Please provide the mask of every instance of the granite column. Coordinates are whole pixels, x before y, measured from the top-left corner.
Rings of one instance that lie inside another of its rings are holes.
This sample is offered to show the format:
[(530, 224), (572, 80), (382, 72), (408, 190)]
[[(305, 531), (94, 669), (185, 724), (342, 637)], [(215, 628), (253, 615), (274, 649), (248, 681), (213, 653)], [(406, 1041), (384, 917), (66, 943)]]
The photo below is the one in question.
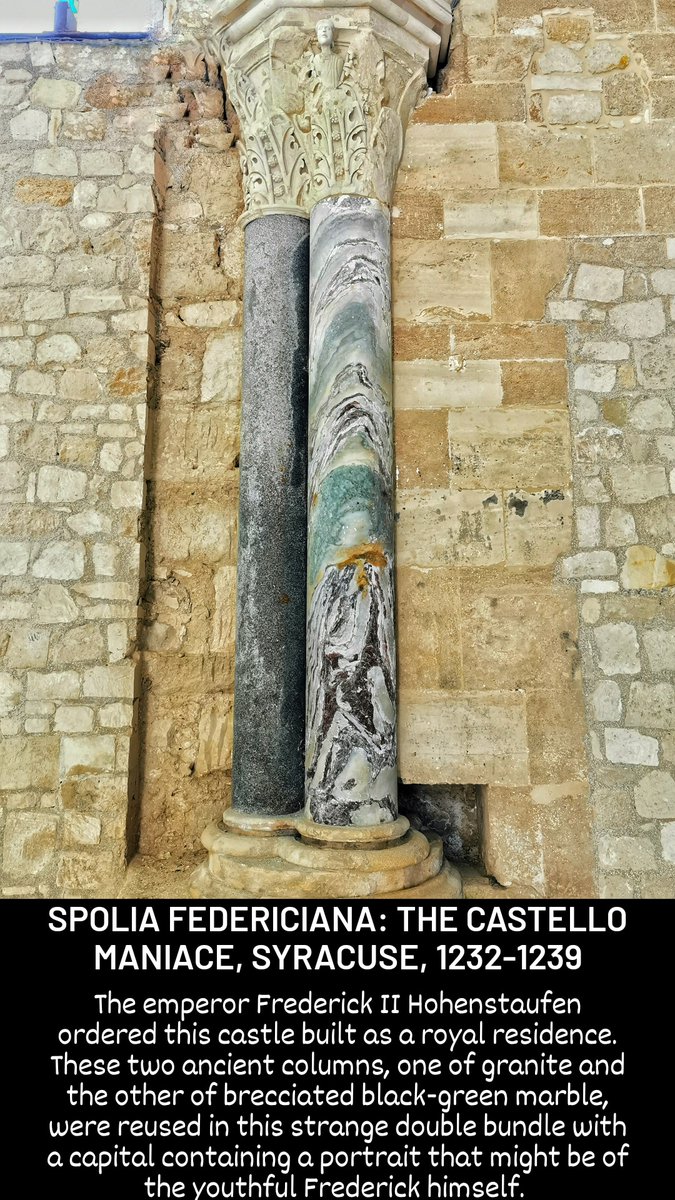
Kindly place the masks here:
[(233, 763), (233, 809), (268, 815), (287, 814), (301, 808), (303, 793), (307, 422), (308, 222), (304, 216), (272, 214), (257, 217), (245, 226), (245, 256), (242, 419), (241, 429)]

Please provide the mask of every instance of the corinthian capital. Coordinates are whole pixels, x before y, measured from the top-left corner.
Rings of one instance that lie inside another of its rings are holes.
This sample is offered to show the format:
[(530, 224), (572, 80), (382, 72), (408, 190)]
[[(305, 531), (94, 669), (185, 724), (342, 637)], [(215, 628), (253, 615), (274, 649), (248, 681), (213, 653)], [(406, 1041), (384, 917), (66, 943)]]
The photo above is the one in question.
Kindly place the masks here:
[(207, 43), (208, 54), (219, 61), (225, 73), (227, 92), (241, 123), (240, 149), (246, 205), (245, 220), (271, 212), (306, 214), (324, 196), (339, 194), (362, 195), (390, 204), (409, 117), (447, 51), (451, 20), (450, 0), (413, 0), (404, 7), (396, 0), (373, 0), (357, 9), (340, 0), (326, 8), (285, 0), (229, 0), (215, 16)]

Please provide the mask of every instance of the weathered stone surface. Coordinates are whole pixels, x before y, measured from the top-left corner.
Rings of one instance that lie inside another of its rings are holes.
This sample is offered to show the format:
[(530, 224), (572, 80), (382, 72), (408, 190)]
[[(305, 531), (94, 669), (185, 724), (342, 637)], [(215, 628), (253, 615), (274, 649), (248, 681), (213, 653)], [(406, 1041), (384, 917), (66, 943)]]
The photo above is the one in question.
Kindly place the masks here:
[[(508, 676), (517, 690), (533, 687), (553, 687), (572, 676), (575, 666), (576, 613), (572, 594), (553, 592), (551, 588), (543, 586), (534, 572), (531, 579), (515, 572), (505, 578), (502, 571), (461, 571), (461, 663), (464, 676), (475, 688), (498, 690)], [(443, 653), (448, 657), (454, 650), (450, 644)], [(451, 686), (447, 681), (439, 686)]]
[(567, 264), (567, 248), (564, 243), (555, 241), (545, 242), (529, 241), (525, 244), (512, 242), (497, 243), (493, 248), (493, 269), (494, 319), (505, 321), (537, 321), (543, 317), (547, 297), (552, 289), (563, 278)]
[(71, 580), (81, 578), (84, 572), (84, 544), (78, 541), (52, 541), (38, 555), (32, 565), (32, 574), (41, 579)]
[(596, 626), (593, 635), (600, 669), (606, 675), (638, 675), (641, 669), (640, 656), (637, 635), (634, 627), (624, 622)]
[(578, 269), (574, 284), (573, 295), (577, 298), (602, 302), (620, 300), (623, 295), (624, 280), (625, 272), (620, 268), (598, 266), (591, 264), (582, 263)]
[(675, 586), (675, 560), (665, 557), (652, 548), (638, 545), (629, 546), (626, 555), (626, 560), (621, 575), (622, 586), (629, 589), (661, 590), (665, 588)]
[(66, 736), (61, 739), (60, 770), (62, 779), (64, 779), (102, 772), (112, 772), (115, 767), (115, 738), (111, 735), (97, 735)]
[(616, 722), (621, 720), (623, 711), (620, 688), (617, 683), (612, 680), (603, 680), (594, 687), (591, 699), (593, 711), (596, 720), (603, 722)]
[(448, 415), (448, 431), (452, 478), (464, 488), (506, 487), (535, 490), (542, 487), (559, 488), (569, 482), (569, 460), (568, 423), (563, 413), (544, 409), (515, 409), (494, 410), (487, 421), (483, 414), (468, 410)]
[(394, 410), (439, 410), (443, 408), (493, 408), (500, 404), (502, 397), (501, 373), (499, 363), (494, 361), (480, 361), (452, 360), (438, 363), (432, 360), (421, 359), (408, 362), (399, 362), (394, 369)]
[(456, 315), (490, 315), (492, 303), (490, 283), (489, 252), (486, 246), (465, 242), (429, 242), (409, 239), (393, 246), (393, 310), (395, 318), (428, 322), (447, 320)]
[(62, 110), (75, 108), (77, 104), (82, 91), (81, 85), (73, 80), (39, 78), (31, 90), (30, 95), (31, 101), (35, 106)]
[(511, 566), (542, 566), (555, 563), (559, 556), (569, 552), (572, 536), (572, 505), (571, 496), (558, 489), (529, 492), (520, 490), (506, 494), (505, 517), (506, 524), (505, 533), (507, 562)]
[(611, 476), (615, 494), (621, 502), (629, 504), (643, 504), (662, 496), (667, 496), (669, 492), (665, 469), (661, 466), (645, 466), (637, 464), (633, 466), (615, 466), (611, 468)]
[(640, 816), (650, 819), (666, 819), (675, 817), (675, 780), (669, 772), (660, 770), (653, 770), (644, 776), (634, 790), (635, 807)]
[(450, 188), (483, 188), (495, 186), (498, 182), (497, 165), (497, 142), (495, 126), (486, 122), (478, 126), (456, 124), (444, 125), (412, 124), (407, 133), (403, 155), (399, 169), (399, 186), (409, 188), (417, 185), (421, 177), (424, 186), (444, 190)]
[(8, 814), (4, 831), (2, 867), (10, 877), (37, 876), (51, 865), (56, 844), (58, 818), (53, 814), (25, 812)]
[(671, 128), (658, 125), (649, 126), (641, 124), (628, 126), (619, 131), (609, 130), (596, 142), (596, 169), (599, 182), (629, 184), (672, 183), (673, 166), (675, 162), (675, 144)]
[(574, 125), (598, 122), (602, 115), (602, 101), (600, 96), (593, 92), (588, 91), (583, 93), (555, 94), (551, 95), (547, 107), (548, 122), (552, 125)]
[(421, 688), (435, 690), (460, 688), (462, 683), (461, 646), (458, 576), (456, 570), (443, 568), (425, 569), (406, 567), (397, 571), (398, 669), (399, 681), (402, 688)]
[(0, 790), (20, 790), (26, 788), (38, 788), (47, 790), (56, 786), (58, 782), (58, 754), (59, 738), (51, 736), (17, 736), (0, 738)]
[(605, 747), (608, 761), (616, 763), (655, 766), (659, 764), (658, 742), (655, 738), (643, 735), (635, 730), (607, 727), (605, 731)]
[(530, 190), (513, 190), (502, 195), (498, 190), (492, 192), (462, 193), (450, 193), (445, 200), (443, 222), (444, 236), (450, 239), (459, 238), (536, 238), (538, 234), (537, 194)]
[(505, 183), (518, 183), (531, 186), (583, 187), (590, 184), (593, 178), (592, 153), (589, 140), (577, 132), (555, 133), (547, 130), (513, 124), (498, 127), (499, 166), (500, 180)]
[(412, 489), (399, 492), (397, 497), (398, 521), (396, 529), (396, 546), (397, 560), (401, 566), (445, 566), (457, 563), (488, 565), (504, 561), (505, 553), (503, 537), (503, 513), (501, 501), (493, 492), (466, 490), (454, 494), (448, 489)]
[(479, 698), (459, 693), (445, 694), (431, 693), (401, 693), (399, 704), (399, 770), (403, 782), (441, 783), (450, 778), (459, 783), (491, 782), (509, 786), (519, 786), (528, 780), (526, 720), (522, 698), (508, 693), (481, 693)]
[(646, 729), (675, 729), (675, 689), (669, 683), (645, 683), (636, 681), (631, 683), (626, 718), (626, 725)]
[(503, 392), (503, 404), (524, 407), (536, 406), (546, 408), (567, 406), (568, 392), (568, 374), (566, 364), (562, 362), (546, 361), (521, 361), (501, 362), (501, 377)]
[[(669, 822), (662, 827), (661, 832), (661, 842), (662, 856), (665, 861), (670, 864), (675, 864), (675, 822)], [(672, 897), (672, 888), (666, 886), (662, 894), (668, 898)]]
[(648, 629), (643, 632), (643, 640), (651, 669), (656, 673), (675, 671), (675, 630), (667, 629)]
[(596, 191), (590, 187), (585, 188), (547, 189), (539, 195), (539, 213), (541, 234), (549, 236), (596, 235), (637, 232), (641, 229), (640, 196), (637, 188), (604, 188)]
[(617, 571), (616, 556), (610, 551), (594, 550), (580, 553), (564, 560), (561, 565), (562, 574), (566, 577), (574, 579), (591, 578), (599, 578), (616, 575)]
[(675, 347), (675, 338), (667, 337), (654, 344), (646, 343), (636, 346), (637, 373), (639, 382), (645, 386), (659, 390), (672, 389), (675, 383), (675, 365), (674, 361)]
[(606, 835), (600, 838), (599, 847), (600, 861), (602, 866), (610, 870), (651, 871), (657, 867), (653, 845), (647, 837), (614, 836)]
[(617, 369), (610, 364), (600, 363), (590, 363), (576, 367), (574, 375), (574, 385), (579, 390), (594, 393), (610, 393), (614, 388), (616, 383)]

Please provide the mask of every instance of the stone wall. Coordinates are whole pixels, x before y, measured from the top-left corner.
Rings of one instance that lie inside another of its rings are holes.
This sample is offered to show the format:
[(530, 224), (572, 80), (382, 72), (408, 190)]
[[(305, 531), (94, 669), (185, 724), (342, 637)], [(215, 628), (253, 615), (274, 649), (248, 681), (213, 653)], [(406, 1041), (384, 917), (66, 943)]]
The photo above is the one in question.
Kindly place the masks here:
[(673, 437), (672, 240), (675, 188), (674, 19), (651, 5), (576, 7), (539, 12), (520, 0), (462, 0), (456, 14), (453, 54), (439, 91), (419, 109), (407, 139), (395, 213), (399, 598), (401, 658), (401, 774), (406, 780), (481, 784), (485, 868), (501, 882), (527, 884), (541, 895), (673, 895), (673, 705), (673, 479)]
[[(538, 13), (522, 0), (460, 0), (450, 66), (409, 130), (393, 213), (401, 777), (425, 809), (448, 808), (447, 844), (474, 862), (480, 857), (493, 877), (543, 896), (675, 895), (674, 703), (673, 364), (675, 137), (675, 18), (639, 0)], [(4, 894), (84, 895), (115, 888), (129, 846), (170, 867), (199, 850), (199, 833), (229, 799), (241, 330), (241, 189), (234, 120), (217, 78), (185, 47), (0, 45), (0, 258), (0, 737)]]
[(27, 44), (0, 45), (0, 160), (2, 165), (0, 239), (0, 486), (2, 493), (0, 564), (1, 673), (0, 792), (3, 802), (3, 884), (6, 895), (83, 894), (109, 885), (125, 864), (127, 820), (137, 804), (137, 627), (141, 589), (148, 367), (155, 357), (151, 267), (155, 256), (156, 214), (161, 207), (165, 180), (159, 133), (166, 123), (183, 116), (187, 107), (170, 80), (167, 61), (144, 50), (120, 45)]
[(243, 235), (237, 224), (243, 205), (239, 157), (229, 125), (224, 122), (224, 94), (217, 76), (210, 82), (201, 60), (182, 90), (189, 103), (187, 118), (166, 127), (163, 140), (168, 180), (158, 244), (156, 279), (158, 334), (148, 472), (148, 563), (141, 654), (141, 793), (139, 851), (159, 859), (177, 861), (194, 854), (203, 830), (229, 804), (232, 734), (239, 417), (241, 382), (241, 322)]

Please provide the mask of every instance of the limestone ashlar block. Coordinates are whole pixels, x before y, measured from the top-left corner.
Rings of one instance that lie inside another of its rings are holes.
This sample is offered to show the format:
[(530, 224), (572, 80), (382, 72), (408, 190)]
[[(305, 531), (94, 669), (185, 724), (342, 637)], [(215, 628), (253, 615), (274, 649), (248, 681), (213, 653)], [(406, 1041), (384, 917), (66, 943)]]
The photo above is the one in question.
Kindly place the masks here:
[[(517, 324), (463, 320), (459, 319), (453, 322), (451, 346), (453, 351), (463, 359), (472, 358), (502, 360), (502, 375), (505, 391), (504, 403), (515, 402), (513, 398), (506, 400), (506, 372), (503, 365), (504, 360), (565, 360), (567, 356), (566, 337), (564, 327), (538, 322), (530, 322)], [(521, 367), (515, 367), (515, 371), (531, 369), (533, 363), (523, 363)]]
[(444, 196), (444, 236), (451, 239), (500, 238), (537, 238), (539, 230), (538, 219), (537, 192), (533, 189), (504, 191), (457, 192)]
[(644, 645), (651, 670), (655, 673), (675, 672), (675, 629), (662, 628), (664, 629), (646, 629), (642, 635)]
[(565, 275), (568, 263), (568, 247), (564, 241), (513, 241), (496, 243), (492, 248), (494, 317), (498, 321), (540, 321), (544, 315), (547, 298), (554, 287), (561, 282)]
[(566, 363), (557, 361), (535, 361), (519, 360), (502, 363), (503, 404), (524, 407), (533, 406), (547, 408), (559, 407), (566, 408), (568, 399), (568, 375)]
[(189, 181), (189, 191), (199, 200), (204, 218), (222, 227), (226, 232), (233, 228), (243, 210), (243, 195), (241, 185), (241, 168), (238, 151), (233, 147), (230, 151), (212, 153), (199, 150), (191, 156), (191, 167)]
[(27, 788), (34, 788), (48, 790), (57, 786), (59, 775), (59, 737), (33, 735), (28, 737), (18, 736), (5, 736), (0, 739), (0, 790), (18, 791)]
[(394, 437), (397, 486), (404, 489), (418, 486), (431, 487), (441, 487), (447, 484), (449, 476), (449, 462), (447, 432), (447, 410), (426, 409), (422, 411), (401, 410), (397, 415), (394, 428)]
[(71, 203), (75, 186), (74, 180), (70, 178), (62, 178), (26, 176), (17, 180), (14, 190), (15, 199), (20, 203), (28, 204), (47, 205), (58, 208), (62, 208)]
[(675, 115), (675, 78), (653, 79), (650, 83), (650, 93), (652, 104), (653, 119), (664, 120), (672, 119)]
[[(524, 125), (503, 125), (498, 128), (499, 164), (499, 179), (503, 183), (543, 188), (554, 187), (580, 188), (590, 186), (593, 181), (593, 165), (591, 139), (586, 133), (568, 131), (561, 133)], [(623, 178), (620, 182), (633, 182)]]
[(439, 241), (415, 241), (409, 240), (393, 242), (393, 315), (398, 320), (429, 322), (446, 321), (455, 316), (490, 315), (492, 306), (490, 275), (490, 247), (485, 244)]
[(433, 239), (441, 236), (443, 232), (443, 201), (438, 192), (428, 189), (398, 189), (394, 196), (392, 211), (392, 231), (394, 237), (403, 238)]
[(552, 898), (592, 897), (595, 893), (594, 871), (587, 784), (574, 780), (563, 784), (539, 785), (529, 788), (505, 788), (490, 786), (486, 789), (483, 803), (484, 819), (484, 849), (486, 870), (504, 885), (521, 884), (529, 885), (540, 895)]
[(568, 553), (571, 547), (573, 527), (573, 512), (572, 495), (569, 489), (551, 488), (536, 492), (520, 490), (508, 492), (505, 497), (505, 535), (507, 564), (511, 567), (541, 567), (554, 564), (561, 555)]
[(494, 82), (521, 81), (529, 66), (533, 53), (541, 47), (543, 40), (541, 31), (532, 26), (518, 37), (499, 35), (491, 37), (468, 37), (467, 42), (467, 69), (469, 78), (473, 83), (487, 80)]
[(574, 678), (578, 666), (576, 598), (572, 589), (560, 589), (544, 583), (539, 571), (528, 573), (474, 570), (461, 572), (461, 645), (464, 676), (476, 689), (495, 690), (509, 686), (516, 690), (537, 687), (555, 688)]
[(225, 299), (240, 294), (241, 262), (243, 251), (242, 231), (236, 229), (224, 237), (209, 228), (169, 230), (165, 227), (161, 241), (158, 279), (161, 298), (166, 301), (185, 298), (192, 302)]
[(60, 779), (76, 776), (101, 773), (110, 773), (115, 770), (115, 755), (116, 749), (114, 736), (108, 734), (102, 735), (91, 734), (85, 735), (64, 736), (61, 741), (60, 756)]
[(510, 692), (486, 693), (410, 693), (402, 691), (399, 698), (399, 773), (404, 783), (496, 783), (506, 786), (519, 786), (529, 782), (527, 734), (524, 697)]
[(442, 125), (449, 123), (517, 122), (524, 121), (526, 116), (526, 94), (523, 82), (503, 82), (498, 84), (489, 82), (474, 83), (454, 82), (448, 91), (441, 95), (430, 96), (416, 111), (412, 124), (423, 123)]
[(458, 571), (452, 568), (420, 568), (399, 566), (396, 574), (398, 675), (400, 688), (404, 690), (419, 688), (431, 690), (462, 690), (462, 649), (460, 635), (460, 604)]
[(436, 362), (448, 358), (450, 353), (450, 329), (446, 321), (440, 320), (433, 323), (426, 324), (405, 320), (395, 320), (393, 326), (393, 341), (395, 360), (394, 371), (398, 363), (421, 360)]
[[(621, 0), (595, 0), (592, 6), (583, 4), (584, 14), (592, 7), (596, 32), (609, 33), (632, 32), (637, 29), (648, 30), (654, 28), (654, 10), (651, 0), (631, 0), (628, 4)], [(524, 19), (532, 15), (532, 5), (526, 0), (499, 0), (497, 24), (498, 29), (510, 32)], [(573, 9), (573, 15), (576, 16), (576, 5), (567, 5)]]
[(235, 470), (239, 451), (239, 405), (218, 404), (204, 406), (196, 409), (192, 406), (173, 406), (170, 414), (159, 411), (154, 427), (155, 453), (151, 469), (151, 478), (174, 483), (184, 482), (192, 478), (216, 482), (222, 478), (223, 472)]
[(630, 684), (630, 689), (626, 717), (626, 725), (630, 727), (655, 730), (663, 729), (668, 730), (675, 729), (675, 689), (673, 685), (665, 682), (653, 683), (635, 681)]
[(231, 662), (228, 656), (219, 654), (205, 654), (173, 655), (162, 663), (159, 655), (143, 653), (141, 663), (142, 687), (152, 691), (154, 697), (171, 697), (171, 703), (175, 705), (177, 696), (192, 701), (226, 689), (231, 676)]
[(607, 131), (596, 143), (595, 167), (598, 183), (645, 184), (672, 184), (675, 168), (675, 130), (671, 123), (660, 123), (649, 125), (640, 124), (626, 127), (620, 131)]
[(425, 359), (394, 363), (394, 408), (397, 413), (403, 410), (440, 410), (446, 408), (493, 408), (500, 405), (502, 397), (501, 375), (499, 362), (491, 360), (464, 361), (460, 356), (441, 362)]
[(57, 841), (58, 819), (55, 815), (35, 812), (8, 813), (5, 824), (3, 850), (2, 870), (12, 877), (30, 877), (39, 875), (52, 863)]
[(166, 562), (179, 562), (194, 558), (199, 561), (215, 563), (236, 561), (236, 534), (237, 518), (236, 503), (232, 497), (222, 494), (220, 500), (200, 490), (188, 497), (181, 486), (172, 497), (170, 489), (172, 485), (165, 485), (160, 492), (157, 488), (153, 521), (153, 540), (155, 553)]
[(570, 479), (570, 454), (569, 423), (566, 413), (547, 409), (524, 409), (509, 407), (486, 413), (467, 411), (449, 413), (448, 426), (452, 479), (455, 484), (467, 488), (508, 488), (534, 490), (541, 488), (560, 489), (568, 486)]
[(459, 564), (476, 565), (493, 565), (505, 561), (502, 496), (490, 491), (466, 489), (458, 493), (449, 488), (435, 489), (417, 488), (398, 492), (396, 499), (398, 518), (396, 530), (396, 561), (402, 566), (436, 567)]
[(631, 43), (636, 53), (642, 55), (649, 66), (650, 76), (655, 78), (664, 77), (672, 77), (675, 73), (675, 32), (660, 29), (655, 33), (638, 33), (631, 38)]
[(585, 781), (574, 781), (558, 785), (543, 785), (532, 787), (532, 797), (538, 811), (544, 862), (547, 896), (570, 898), (591, 898), (596, 894), (595, 863), (588, 785)]
[(443, 194), (452, 189), (475, 189), (496, 187), (498, 182), (497, 139), (496, 126), (486, 122), (479, 124), (454, 124), (446, 125), (412, 124), (408, 130), (398, 176), (398, 187), (407, 189), (418, 187), (436, 189)]
[(538, 896), (546, 895), (543, 852), (538, 819), (539, 814), (532, 801), (530, 788), (489, 785), (484, 791), (483, 804), (483, 856), (485, 871), (503, 886), (524, 885), (531, 887)]
[(533, 784), (558, 784), (573, 780), (586, 780), (587, 766), (584, 740), (586, 729), (581, 678), (577, 677), (548, 689), (540, 688), (529, 692), (527, 698), (527, 728), (530, 759), (530, 779)]

